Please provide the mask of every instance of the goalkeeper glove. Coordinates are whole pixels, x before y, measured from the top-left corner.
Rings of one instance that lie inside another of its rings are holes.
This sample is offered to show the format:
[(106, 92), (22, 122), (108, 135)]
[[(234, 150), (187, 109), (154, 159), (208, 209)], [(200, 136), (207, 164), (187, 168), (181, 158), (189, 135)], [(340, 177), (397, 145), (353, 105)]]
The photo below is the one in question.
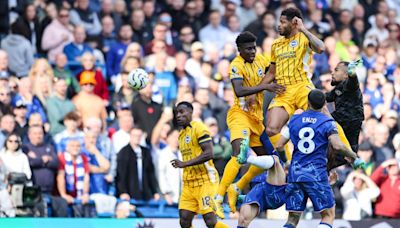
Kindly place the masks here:
[(362, 59), (357, 59), (359, 60), (351, 61), (348, 66), (348, 70), (347, 72), (349, 76), (353, 76), (355, 74), (355, 70), (358, 65), (363, 62)]
[(360, 158), (356, 158), (353, 163), (353, 169), (365, 168), (365, 162)]

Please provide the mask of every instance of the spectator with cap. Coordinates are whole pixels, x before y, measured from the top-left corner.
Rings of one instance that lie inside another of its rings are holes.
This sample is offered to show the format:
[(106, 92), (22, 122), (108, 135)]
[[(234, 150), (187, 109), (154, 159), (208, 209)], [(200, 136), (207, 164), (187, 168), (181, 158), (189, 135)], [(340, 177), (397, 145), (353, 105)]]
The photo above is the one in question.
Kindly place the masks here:
[(57, 153), (61, 153), (65, 151), (67, 143), (71, 140), (73, 139), (79, 141), (83, 144), (83, 141), (84, 133), (79, 129), (80, 117), (78, 113), (74, 111), (71, 111), (64, 115), (63, 120), (64, 125), (66, 129), (54, 135), (54, 141), (56, 145), (56, 147)]
[(367, 70), (371, 69), (373, 66), (375, 62), (378, 55), (376, 53), (378, 45), (376, 40), (372, 39), (366, 39), (364, 42), (364, 50), (362, 54), (363, 65), (367, 68)]
[(206, 76), (202, 70), (201, 63), (202, 65), (204, 54), (204, 48), (202, 43), (197, 41), (192, 44), (191, 49), (191, 57), (186, 61), (185, 65), (185, 69), (187, 73), (193, 76), (196, 82), (198, 88), (199, 87), (207, 87), (208, 85), (208, 81), (206, 77)]
[(229, 31), (225, 26), (221, 25), (221, 15), (219, 11), (217, 10), (212, 10), (209, 15), (209, 24), (208, 24), (201, 29), (199, 33), (199, 40), (205, 45), (205, 49), (207, 50), (212, 47), (215, 46), (217, 50), (222, 50), (225, 43), (229, 35)]
[(11, 71), (15, 72), (17, 77), (23, 77), (28, 75), (29, 70), (32, 65), (34, 61), (34, 51), (29, 41), (23, 36), (22, 31), (21, 32), (15, 22), (11, 26), (11, 34), (7, 35), (4, 39), (1, 40), (1, 46), (3, 50), (7, 52), (9, 59), (9, 67)]
[(0, 78), (7, 78), (7, 79), (11, 76), (15, 76), (16, 74), (9, 69), (9, 61), (7, 52), (4, 50), (0, 49)]
[(15, 131), (21, 138), (25, 138), (27, 134), (28, 129), (28, 125), (26, 117), (27, 112), (27, 108), (25, 104), (21, 101), (17, 102), (13, 110), (13, 113), (15, 117)]
[(73, 25), (79, 25), (83, 26), (89, 36), (94, 36), (98, 35), (101, 31), (101, 25), (99, 20), (98, 15), (89, 8), (89, 0), (77, 0), (76, 3), (76, 8), (73, 8), (70, 12), (70, 20)]
[(400, 185), (400, 175), (399, 162), (395, 159), (389, 159), (384, 162), (375, 170), (371, 176), (371, 178), (376, 184), (380, 189), (380, 195), (377, 200), (375, 204), (375, 215), (379, 218), (400, 218), (400, 191), (399, 193)]
[(54, 74), (55, 78), (63, 78), (65, 81), (67, 85), (67, 95), (68, 99), (70, 99), (81, 90), (80, 89), (79, 83), (74, 75), (67, 65), (68, 61), (66, 55), (63, 53), (61, 53), (56, 55), (55, 60), (55, 65), (53, 69)]
[(67, 99), (67, 84), (65, 78), (60, 78), (54, 82), (54, 92), (51, 97), (47, 99), (47, 112), (49, 120), (50, 128), (50, 134), (54, 136), (59, 133), (65, 129), (65, 126), (61, 123), (64, 119), (65, 115), (75, 110), (75, 107), (71, 100)]
[(87, 52), (82, 55), (81, 62), (83, 69), (84, 70), (77, 75), (77, 79), (80, 80), (81, 75), (84, 74), (94, 74), (95, 81), (96, 81), (94, 89), (94, 94), (100, 97), (103, 101), (106, 107), (109, 103), (109, 96), (108, 87), (102, 72), (101, 70), (96, 68), (95, 63), (96, 60), (94, 55), (91, 53)]
[[(86, 52), (93, 52), (93, 50), (86, 42), (85, 44), (86, 34), (85, 28), (81, 25), (75, 25), (73, 33), (74, 39), (74, 40), (65, 46), (64, 47), (63, 51), (64, 53), (67, 57), (68, 61), (73, 62), (78, 62), (81, 60), (81, 56)], [(76, 72), (81, 68), (77, 66), (74, 66), (74, 67), (70, 69), (74, 72)]]
[(31, 81), (32, 80), (27, 77), (19, 80), (18, 89), (18, 94), (15, 95), (12, 102), (13, 106), (14, 106), (19, 102), (23, 102), (27, 107), (27, 114), (26, 118), (29, 119), (30, 115), (34, 113), (39, 113), (41, 116), (44, 123), (48, 122), (47, 121), (47, 116), (44, 108), (37, 96), (32, 93), (32, 85)]
[(103, 122), (102, 126), (106, 126), (107, 113), (104, 105), (104, 101), (98, 96), (94, 94), (94, 87), (96, 84), (95, 76), (93, 72), (88, 72), (81, 75), (80, 80), (81, 90), (72, 100), (75, 106), (77, 111), (81, 114), (83, 122), (87, 119), (91, 117), (95, 117), (100, 118)]
[(376, 168), (376, 164), (373, 152), (373, 148), (371, 144), (368, 140), (366, 140), (361, 143), (357, 152), (357, 155), (365, 162), (365, 166), (363, 168), (364, 173), (368, 176), (370, 176), (375, 169)]
[(69, 10), (65, 8), (59, 8), (57, 18), (52, 21), (44, 30), (42, 40), (41, 46), (43, 50), (47, 51), (47, 56), (50, 61), (55, 61), (57, 55), (62, 53), (65, 46), (74, 40), (73, 32), (73, 28), (69, 23)]
[(118, 32), (118, 41), (111, 46), (110, 45), (110, 49), (107, 54), (106, 59), (107, 59), (106, 64), (107, 77), (113, 81), (113, 77), (117, 76), (117, 75), (120, 71), (120, 67), (121, 61), (123, 58), (126, 52), (128, 46), (132, 41), (133, 32), (131, 27), (129, 24), (125, 24), (120, 27), (120, 28)]

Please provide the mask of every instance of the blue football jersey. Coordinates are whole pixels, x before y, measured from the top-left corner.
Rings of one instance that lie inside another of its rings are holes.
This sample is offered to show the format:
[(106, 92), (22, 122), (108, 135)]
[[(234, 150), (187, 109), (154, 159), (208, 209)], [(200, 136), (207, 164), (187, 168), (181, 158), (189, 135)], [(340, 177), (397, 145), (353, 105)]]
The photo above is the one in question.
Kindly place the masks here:
[(335, 121), (329, 117), (320, 112), (308, 110), (300, 114), (293, 116), (288, 125), (289, 129), (290, 139), (294, 146), (291, 164), (289, 169), (288, 182), (311, 182), (327, 180), (328, 179), (327, 166), (327, 153), (329, 141), (328, 137), (333, 134), (338, 134)]

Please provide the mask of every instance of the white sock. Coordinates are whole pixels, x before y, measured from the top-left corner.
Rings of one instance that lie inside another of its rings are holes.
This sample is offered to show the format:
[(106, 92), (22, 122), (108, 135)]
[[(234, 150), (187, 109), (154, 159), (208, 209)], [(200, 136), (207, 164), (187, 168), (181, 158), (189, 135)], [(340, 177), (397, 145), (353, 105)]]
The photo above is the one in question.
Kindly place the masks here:
[(332, 225), (325, 223), (321, 222), (318, 226), (317, 228), (332, 228)]
[(273, 156), (269, 155), (264, 155), (262, 156), (249, 156), (247, 160), (247, 163), (252, 164), (259, 167), (263, 169), (269, 169), (273, 166), (275, 162), (273, 158)]

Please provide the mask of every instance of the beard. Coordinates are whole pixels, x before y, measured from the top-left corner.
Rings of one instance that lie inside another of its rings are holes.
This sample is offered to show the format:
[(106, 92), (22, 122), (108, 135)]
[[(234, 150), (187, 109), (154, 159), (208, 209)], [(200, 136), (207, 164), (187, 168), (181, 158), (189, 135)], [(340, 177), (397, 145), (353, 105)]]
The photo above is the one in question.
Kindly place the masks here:
[(330, 86), (335, 86), (341, 83), (339, 82), (341, 81), (337, 81), (332, 79), (330, 84), (332, 85)]

